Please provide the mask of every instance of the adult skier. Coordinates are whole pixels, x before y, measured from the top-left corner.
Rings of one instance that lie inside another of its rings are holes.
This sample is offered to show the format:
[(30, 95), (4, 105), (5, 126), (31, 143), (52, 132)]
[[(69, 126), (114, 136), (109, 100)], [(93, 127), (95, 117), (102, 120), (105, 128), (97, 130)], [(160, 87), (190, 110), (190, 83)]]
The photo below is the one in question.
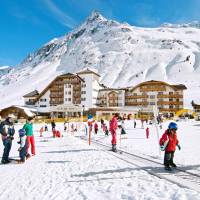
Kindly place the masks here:
[(28, 154), (29, 151), (29, 147), (31, 146), (31, 152), (33, 157), (35, 154), (35, 142), (33, 132), (32, 118), (29, 117), (26, 122), (26, 123), (23, 127), (23, 128), (26, 132), (27, 147), (27, 158), (31, 157), (30, 156), (29, 152)]
[(14, 138), (15, 129), (14, 128), (14, 123), (13, 121), (15, 116), (13, 114), (9, 114), (5, 121), (2, 121), (0, 124), (0, 133), (2, 137), (2, 140), (4, 147), (1, 163), (4, 164), (6, 164), (10, 162), (9, 158), (9, 154), (12, 146), (12, 141)]
[(179, 142), (177, 138), (177, 134), (176, 132), (178, 128), (177, 124), (173, 122), (170, 122), (168, 126), (168, 128), (164, 133), (161, 138), (159, 143), (160, 143), (161, 150), (165, 151), (164, 160), (165, 171), (166, 170), (171, 170), (171, 167), (176, 167), (176, 165), (173, 160), (174, 158), (174, 154), (177, 146), (180, 151), (181, 148)]

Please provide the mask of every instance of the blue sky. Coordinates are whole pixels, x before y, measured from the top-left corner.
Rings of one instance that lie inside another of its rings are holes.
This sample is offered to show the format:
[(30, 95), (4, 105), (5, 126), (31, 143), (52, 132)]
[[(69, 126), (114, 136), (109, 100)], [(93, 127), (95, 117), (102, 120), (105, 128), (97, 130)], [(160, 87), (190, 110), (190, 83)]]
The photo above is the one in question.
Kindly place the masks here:
[(9, 65), (14, 66), (21, 62), (29, 53), (34, 51), (53, 38), (61, 36), (78, 26), (93, 10), (99, 10), (105, 17), (123, 22), (127, 22), (132, 25), (147, 27), (155, 27), (165, 22), (174, 23), (182, 23), (196, 20), (200, 20), (200, 0), (0, 0), (0, 66), (5, 65)]

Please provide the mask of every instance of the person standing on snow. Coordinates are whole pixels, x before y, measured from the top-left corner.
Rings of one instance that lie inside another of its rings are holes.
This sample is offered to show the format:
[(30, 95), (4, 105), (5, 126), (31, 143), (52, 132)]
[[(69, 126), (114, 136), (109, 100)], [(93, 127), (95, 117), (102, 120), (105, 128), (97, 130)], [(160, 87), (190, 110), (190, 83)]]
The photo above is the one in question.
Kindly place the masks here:
[(19, 159), (18, 163), (24, 163), (25, 161), (26, 156), (27, 154), (26, 149), (27, 151), (27, 144), (26, 135), (26, 131), (24, 129), (20, 129), (19, 132), (18, 130), (20, 141), (17, 143), (20, 144), (19, 150), (18, 148), (20, 160)]
[(35, 154), (35, 142), (33, 132), (32, 118), (29, 117), (27, 120), (26, 124), (23, 126), (23, 128), (26, 132), (26, 134), (27, 138), (26, 136), (27, 144), (27, 158), (31, 157), (30, 156), (29, 151), (30, 144), (31, 146), (31, 152), (33, 157)]
[(112, 137), (111, 144), (112, 142), (112, 151), (115, 152), (117, 151), (116, 147), (117, 139), (116, 131), (118, 127), (117, 118), (118, 120), (118, 115), (117, 113), (113, 115), (113, 117), (110, 122), (110, 130)]
[(15, 129), (14, 128), (14, 124), (13, 120), (15, 116), (13, 114), (9, 114), (5, 121), (2, 121), (0, 125), (0, 133), (2, 136), (2, 140), (4, 147), (1, 163), (4, 164), (6, 164), (10, 162), (9, 158), (9, 154), (12, 146), (12, 141), (14, 138)]
[(159, 143), (160, 143), (161, 150), (165, 151), (164, 160), (165, 171), (166, 170), (171, 170), (171, 167), (176, 167), (176, 165), (173, 160), (175, 151), (177, 146), (180, 151), (181, 148), (179, 144), (179, 141), (178, 141), (176, 132), (178, 128), (177, 124), (173, 122), (171, 122), (168, 126), (168, 128), (162, 136)]

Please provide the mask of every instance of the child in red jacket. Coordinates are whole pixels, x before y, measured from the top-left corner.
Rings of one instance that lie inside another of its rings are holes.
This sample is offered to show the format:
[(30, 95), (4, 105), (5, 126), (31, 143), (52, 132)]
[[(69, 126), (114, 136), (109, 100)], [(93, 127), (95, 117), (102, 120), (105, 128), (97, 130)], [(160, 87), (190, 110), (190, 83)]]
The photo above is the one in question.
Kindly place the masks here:
[(176, 167), (176, 163), (175, 165), (173, 161), (175, 151), (176, 149), (176, 145), (179, 149), (180, 150), (181, 148), (179, 144), (179, 141), (178, 141), (176, 132), (178, 127), (177, 128), (177, 124), (173, 122), (171, 122), (168, 126), (168, 128), (162, 136), (159, 143), (162, 151), (165, 151), (164, 160), (165, 169), (167, 170), (171, 170), (170, 166), (172, 167)]

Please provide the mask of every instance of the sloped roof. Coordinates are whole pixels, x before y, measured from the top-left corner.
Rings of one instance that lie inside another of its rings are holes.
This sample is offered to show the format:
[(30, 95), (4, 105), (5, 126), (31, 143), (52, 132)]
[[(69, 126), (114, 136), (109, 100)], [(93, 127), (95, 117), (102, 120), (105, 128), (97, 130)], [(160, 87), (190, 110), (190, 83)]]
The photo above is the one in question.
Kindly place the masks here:
[(152, 84), (154, 85), (159, 84), (165, 85), (171, 87), (175, 90), (183, 90), (188, 88), (184, 85), (182, 84), (175, 85), (171, 85), (165, 82), (161, 81), (152, 80), (150, 81), (146, 81), (139, 84), (129, 89), (132, 91), (137, 88), (141, 86), (149, 84), (149, 85)]
[(99, 77), (101, 76), (97, 73), (88, 68), (86, 69), (85, 69), (79, 72), (76, 73), (79, 74), (92, 74), (90, 73), (97, 75), (95, 76), (99, 76)]
[(23, 96), (24, 97), (37, 97), (39, 94), (40, 93), (36, 90), (33, 91)]
[(177, 85), (171, 85), (174, 87), (179, 90), (183, 90), (188, 88), (184, 85), (182, 84), (181, 84)]
[(48, 90), (54, 82), (55, 81), (60, 78), (63, 77), (70, 76), (74, 76), (78, 78), (83, 82), (85, 82), (81, 77), (76, 74), (68, 73), (64, 74), (58, 76), (49, 83), (37, 97), (36, 101), (48, 91)]

